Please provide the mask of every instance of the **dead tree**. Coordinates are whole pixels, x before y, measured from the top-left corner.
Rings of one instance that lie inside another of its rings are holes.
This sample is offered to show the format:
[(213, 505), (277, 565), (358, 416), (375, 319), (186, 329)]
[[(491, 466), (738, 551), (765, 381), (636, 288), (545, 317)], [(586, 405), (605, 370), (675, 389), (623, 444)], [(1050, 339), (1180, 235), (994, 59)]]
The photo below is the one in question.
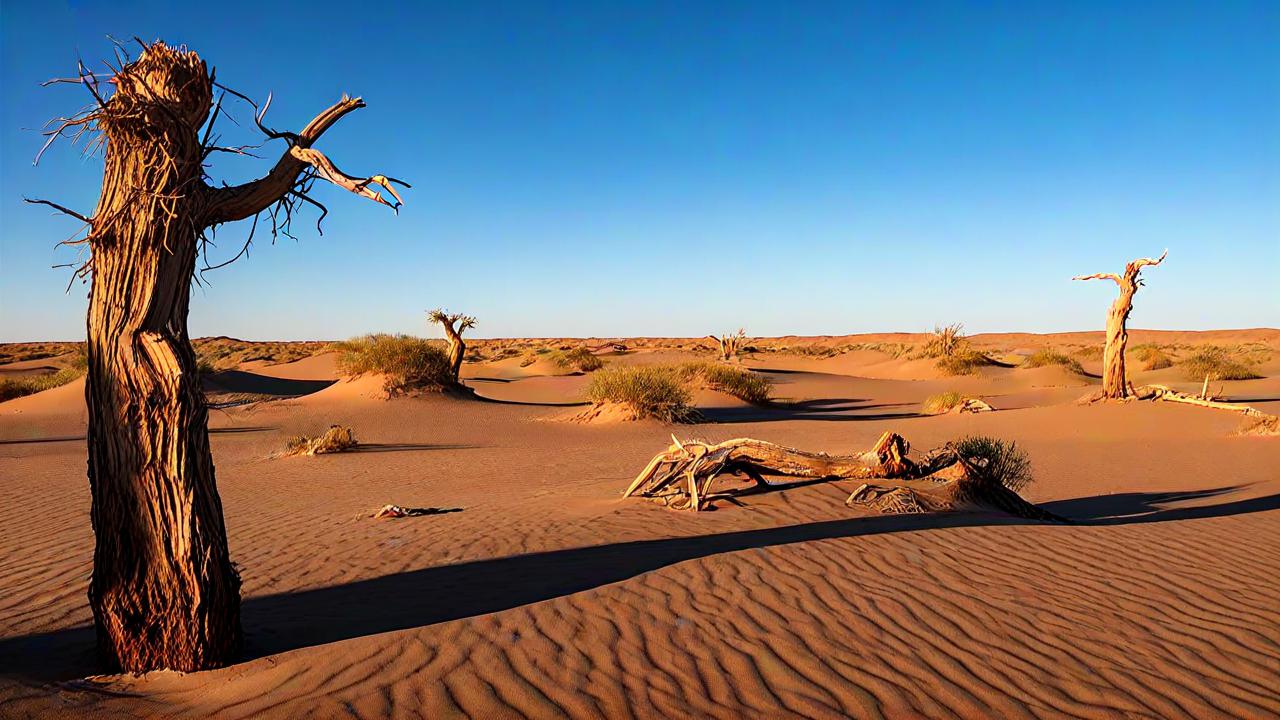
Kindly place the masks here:
[(475, 327), (476, 321), (474, 317), (458, 314), (451, 314), (442, 309), (434, 309), (427, 314), (430, 322), (441, 325), (444, 330), (448, 344), (448, 353), (451, 372), (454, 381), (458, 381), (466, 345), (461, 335), (464, 331)]
[(718, 344), (720, 359), (724, 361), (732, 361), (736, 360), (746, 341), (745, 330), (741, 328), (735, 333), (721, 336), (711, 335), (706, 336)]
[[(98, 206), (89, 218), (38, 199), (85, 222), (87, 235), (72, 242), (90, 250), (75, 276), (91, 281), (87, 328), (88, 475), (92, 496), (91, 519), (97, 542), (89, 594), (101, 656), (108, 667), (133, 672), (167, 669), (193, 671), (226, 665), (241, 647), (239, 576), (229, 557), (224, 520), (208, 441), (206, 409), (187, 326), (189, 298), (198, 256), (208, 248), (210, 229), (221, 224), (269, 214), (274, 232), (288, 233), (293, 212), (304, 203), (325, 209), (307, 193), (317, 177), (377, 202), (398, 208), (401, 201), (385, 176), (355, 177), (345, 174), (312, 145), (336, 122), (365, 103), (345, 96), (296, 133), (271, 131), (262, 124), (267, 107), (255, 113), (256, 125), (271, 139), (284, 140), (287, 148), (265, 177), (236, 186), (208, 184), (204, 162), (215, 152), (244, 153), (244, 148), (221, 147), (212, 132), (227, 92), (193, 51), (137, 41), (143, 52), (134, 60), (120, 44), (109, 79), (80, 67), (78, 77), (52, 81), (82, 84), (91, 92), (93, 104), (81, 114), (56, 121), (45, 147), (69, 131), (78, 136), (91, 131), (104, 153), (104, 174)], [(372, 187), (383, 186), (395, 200), (390, 202)], [(223, 90), (215, 107), (215, 89)]]
[[(754, 481), (757, 489), (780, 488), (802, 481), (835, 480), (864, 480), (845, 502), (885, 513), (937, 512), (980, 508), (993, 509), (1028, 519), (1063, 521), (1058, 517), (1026, 501), (1000, 477), (1002, 465), (997, 459), (965, 455), (951, 443), (915, 461), (908, 458), (909, 445), (902, 436), (886, 431), (869, 451), (848, 455), (831, 455), (809, 452), (750, 438), (734, 439), (715, 444), (693, 441), (682, 442), (672, 436), (673, 444), (653, 458), (622, 495), (653, 498), (674, 509), (702, 510), (715, 497), (733, 497), (734, 493), (712, 493), (713, 484), (721, 477), (738, 474)], [(785, 478), (780, 482), (770, 482), (765, 476)]]
[(1167, 249), (1158, 259), (1140, 258), (1128, 263), (1123, 274), (1103, 273), (1074, 277), (1072, 280), (1111, 279), (1119, 286), (1119, 295), (1110, 307), (1107, 318), (1106, 337), (1103, 360), (1103, 389), (1096, 399), (1128, 399), (1133, 393), (1127, 379), (1125, 364), (1125, 353), (1127, 342), (1127, 321), (1132, 309), (1133, 298), (1139, 286), (1144, 284), (1139, 275), (1143, 267), (1159, 265), (1167, 255)]

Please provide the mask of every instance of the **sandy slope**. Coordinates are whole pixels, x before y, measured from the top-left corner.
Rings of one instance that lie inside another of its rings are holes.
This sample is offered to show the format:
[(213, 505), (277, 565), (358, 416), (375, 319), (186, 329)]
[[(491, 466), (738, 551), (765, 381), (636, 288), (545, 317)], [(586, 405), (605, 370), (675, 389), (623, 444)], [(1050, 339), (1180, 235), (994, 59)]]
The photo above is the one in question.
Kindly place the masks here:
[[(1270, 717), (1280, 712), (1280, 442), (1229, 436), (1238, 419), (1225, 413), (1167, 405), (1077, 407), (1069, 403), (1093, 381), (1051, 368), (996, 371), (973, 378), (911, 380), (869, 376), (835, 362), (798, 358), (768, 363), (789, 407), (759, 409), (708, 394), (699, 397), (715, 424), (674, 429), (680, 434), (718, 440), (747, 435), (834, 453), (868, 446), (883, 429), (897, 429), (923, 449), (972, 431), (1015, 439), (1032, 454), (1038, 480), (1028, 497), (1080, 522), (1069, 526), (1018, 523), (990, 515), (865, 517), (843, 505), (850, 483), (821, 484), (750, 497), (694, 516), (617, 495), (673, 429), (652, 422), (593, 427), (540, 421), (564, 408), (432, 398), (378, 401), (376, 377), (338, 383), (307, 396), (211, 412), (212, 440), (234, 558), (243, 570), (248, 657), (239, 665), (213, 672), (72, 680), (93, 672), (86, 587), (92, 549), (84, 471), (83, 410), (70, 387), (0, 405), (0, 714), (5, 716), (382, 717), (673, 717), (693, 715), (724, 717)], [(336, 423), (350, 424), (366, 447), (361, 453), (269, 460), (287, 436)], [(517, 402), (570, 402), (585, 378), (533, 376), (475, 385)], [(919, 417), (921, 399), (951, 386), (982, 393), (1005, 411), (977, 416)], [(363, 517), (386, 502), (458, 511), (391, 522)], [(1232, 395), (1275, 403), (1280, 384), (1273, 378), (1228, 384)], [(303, 360), (295, 378), (269, 371), (287, 380), (326, 380), (319, 364)]]

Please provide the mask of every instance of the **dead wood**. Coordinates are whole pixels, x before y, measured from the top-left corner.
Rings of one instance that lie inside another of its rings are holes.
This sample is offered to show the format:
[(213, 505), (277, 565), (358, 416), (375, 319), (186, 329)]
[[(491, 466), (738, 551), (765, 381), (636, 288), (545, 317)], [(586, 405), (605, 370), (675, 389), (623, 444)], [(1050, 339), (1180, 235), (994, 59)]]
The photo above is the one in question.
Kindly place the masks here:
[[(832, 455), (810, 452), (750, 438), (740, 438), (713, 444), (697, 441), (681, 441), (672, 436), (673, 444), (653, 458), (622, 495), (648, 497), (676, 509), (702, 510), (714, 498), (731, 497), (731, 492), (713, 492), (713, 485), (720, 476), (740, 475), (750, 479), (760, 488), (779, 488), (805, 481), (828, 480), (864, 480), (845, 503), (862, 506), (882, 513), (952, 511), (982, 507), (996, 509), (1018, 517), (1042, 520), (1063, 520), (1026, 501), (1001, 483), (981, 460), (964, 457), (950, 445), (926, 454), (919, 462), (908, 459), (909, 445), (902, 436), (886, 431), (869, 451), (850, 455)], [(784, 482), (769, 481), (769, 477), (787, 478)]]
[(1127, 320), (1131, 312), (1134, 295), (1143, 282), (1139, 274), (1144, 267), (1160, 265), (1167, 256), (1168, 249), (1158, 258), (1139, 258), (1128, 263), (1123, 274), (1101, 273), (1074, 277), (1073, 280), (1109, 279), (1115, 282), (1119, 288), (1119, 295), (1109, 308), (1106, 326), (1106, 343), (1104, 349), (1103, 387), (1097, 399), (1122, 400), (1131, 396), (1132, 388), (1127, 379), (1125, 364), (1125, 354), (1127, 343)]

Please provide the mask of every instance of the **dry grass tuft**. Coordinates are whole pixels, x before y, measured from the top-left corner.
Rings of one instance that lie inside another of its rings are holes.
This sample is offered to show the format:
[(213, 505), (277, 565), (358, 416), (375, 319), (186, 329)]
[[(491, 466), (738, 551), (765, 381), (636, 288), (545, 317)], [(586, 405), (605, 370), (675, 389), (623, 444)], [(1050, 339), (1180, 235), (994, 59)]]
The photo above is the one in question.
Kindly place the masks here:
[(554, 350), (548, 353), (548, 358), (563, 368), (581, 372), (590, 372), (598, 370), (604, 366), (604, 361), (585, 347), (580, 346), (569, 350)]
[(1020, 492), (1034, 481), (1029, 458), (1014, 442), (1008, 442), (988, 436), (969, 436), (956, 441), (953, 446), (956, 452), (967, 460), (979, 466), (994, 479), (1015, 492)]
[(1237, 358), (1228, 349), (1218, 346), (1207, 346), (1199, 349), (1194, 353), (1178, 363), (1186, 380), (1203, 380), (1206, 376), (1211, 380), (1238, 380), (1257, 379), (1262, 377), (1254, 372), (1251, 366)]
[(430, 391), (456, 387), (447, 354), (438, 343), (405, 335), (372, 334), (332, 345), (339, 354), (338, 369), (346, 378), (372, 373), (384, 374), (387, 378), (385, 389), (389, 395), (393, 395), (417, 391)]
[(1023, 360), (1023, 368), (1033, 368), (1057, 365), (1061, 366), (1074, 373), (1081, 375), (1085, 374), (1084, 370), (1079, 361), (1074, 358), (1052, 349), (1044, 348), (1037, 351)]
[(949, 391), (933, 395), (926, 398), (922, 405), (923, 412), (927, 414), (942, 414), (947, 412), (958, 406), (970, 397), (957, 391)]
[(697, 415), (691, 405), (692, 397), (687, 376), (678, 367), (661, 365), (614, 366), (601, 369), (593, 375), (586, 394), (589, 400), (596, 403), (620, 403), (631, 409), (637, 418), (653, 418), (665, 422), (687, 422)]
[(309, 456), (342, 452), (352, 449), (358, 444), (351, 429), (346, 427), (334, 424), (323, 435), (312, 437), (302, 435), (291, 438), (286, 445), (285, 455), (305, 455)]
[(1132, 355), (1142, 366), (1144, 370), (1158, 370), (1173, 366), (1173, 360), (1157, 345), (1148, 343), (1135, 346), (1132, 350)]
[(743, 368), (712, 362), (690, 362), (679, 366), (679, 370), (692, 382), (701, 382), (711, 389), (726, 393), (752, 404), (763, 405), (769, 403), (773, 384), (770, 378)]
[(948, 375), (964, 375), (975, 374), (980, 368), (994, 364), (991, 358), (980, 352), (970, 350), (966, 350), (953, 355), (939, 357), (936, 363), (937, 368)]

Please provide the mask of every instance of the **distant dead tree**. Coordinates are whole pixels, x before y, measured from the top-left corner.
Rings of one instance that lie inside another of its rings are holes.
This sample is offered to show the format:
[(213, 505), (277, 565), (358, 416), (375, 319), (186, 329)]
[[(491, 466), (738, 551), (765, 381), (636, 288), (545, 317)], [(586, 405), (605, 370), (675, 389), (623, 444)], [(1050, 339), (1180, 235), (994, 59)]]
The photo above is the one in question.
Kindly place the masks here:
[(740, 328), (736, 333), (721, 336), (709, 335), (707, 337), (717, 342), (721, 360), (728, 361), (732, 361), (737, 359), (739, 353), (743, 348), (747, 339), (744, 329)]
[[(248, 218), (255, 219), (243, 248), (223, 266), (246, 254), (261, 214), (269, 215), (273, 233), (288, 233), (294, 212), (306, 204), (328, 211), (307, 193), (318, 178), (397, 210), (401, 201), (387, 176), (355, 177), (345, 174), (312, 145), (341, 118), (365, 104), (347, 96), (319, 114), (298, 133), (271, 130), (262, 124), (271, 99), (262, 107), (220, 84), (195, 52), (137, 40), (142, 52), (135, 60), (120, 42), (107, 73), (92, 73), (80, 62), (77, 77), (48, 81), (82, 85), (92, 94), (91, 105), (79, 114), (52, 122), (41, 155), (58, 137), (94, 137), (90, 148), (104, 150), (101, 196), (91, 217), (46, 200), (28, 200), (52, 207), (83, 222), (87, 234), (63, 242), (87, 249), (90, 255), (73, 276), (91, 280), (87, 327), (88, 476), (92, 494), (91, 519), (97, 541), (89, 593), (101, 657), (109, 667), (137, 673), (159, 669), (200, 670), (229, 664), (241, 648), (240, 577), (230, 558), (207, 432), (207, 411), (187, 326), (189, 299), (198, 257), (207, 255), (213, 227)], [(253, 105), (256, 125), (270, 140), (283, 140), (287, 147), (266, 176), (240, 185), (210, 184), (205, 165), (213, 153), (248, 154), (248, 146), (222, 147), (213, 129), (228, 93)], [(383, 187), (395, 201), (384, 198), (373, 186)]]
[(1159, 258), (1139, 258), (1128, 263), (1123, 274), (1103, 273), (1074, 277), (1072, 280), (1111, 279), (1119, 286), (1119, 295), (1109, 308), (1106, 327), (1106, 340), (1103, 358), (1103, 388), (1099, 399), (1126, 399), (1133, 394), (1127, 379), (1125, 365), (1125, 353), (1127, 342), (1127, 332), (1126, 323), (1132, 309), (1133, 298), (1139, 286), (1144, 284), (1140, 277), (1141, 268), (1159, 265), (1167, 256), (1167, 248)]
[(429, 312), (428, 317), (430, 322), (441, 325), (444, 330), (448, 344), (449, 361), (453, 379), (458, 380), (466, 346), (462, 336), (464, 331), (475, 327), (476, 321), (474, 317), (461, 314), (450, 314), (446, 310), (438, 308)]

